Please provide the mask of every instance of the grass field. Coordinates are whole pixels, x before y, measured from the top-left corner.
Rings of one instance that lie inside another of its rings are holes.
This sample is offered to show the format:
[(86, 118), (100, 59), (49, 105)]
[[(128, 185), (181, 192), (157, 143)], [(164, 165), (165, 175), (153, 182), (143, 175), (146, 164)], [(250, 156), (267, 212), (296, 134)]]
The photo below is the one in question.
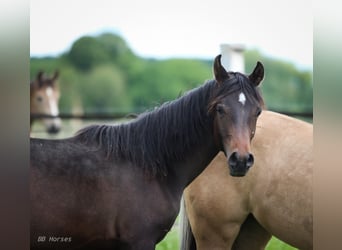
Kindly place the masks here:
[[(180, 239), (179, 227), (180, 223), (179, 221), (179, 217), (178, 217), (174, 225), (170, 231), (166, 236), (163, 241), (162, 241), (157, 245), (156, 250), (177, 250), (179, 249)], [(274, 237), (272, 237), (272, 238), (269, 242), (266, 247), (266, 250), (297, 250), (297, 248), (295, 248), (289, 245)]]
[[(173, 228), (164, 239), (164, 240), (159, 243), (156, 248), (156, 250), (178, 250), (179, 248), (179, 236), (180, 236), (178, 231), (177, 228), (173, 227)], [(295, 250), (298, 248), (294, 248), (286, 244), (278, 239), (274, 237), (272, 237), (266, 248), (266, 250)]]

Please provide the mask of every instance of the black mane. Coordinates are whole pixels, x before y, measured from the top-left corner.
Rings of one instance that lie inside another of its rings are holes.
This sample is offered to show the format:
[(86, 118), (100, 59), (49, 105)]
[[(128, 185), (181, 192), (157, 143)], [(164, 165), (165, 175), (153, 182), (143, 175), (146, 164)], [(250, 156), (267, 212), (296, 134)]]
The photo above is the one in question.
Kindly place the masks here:
[(168, 174), (169, 166), (182, 159), (191, 152), (199, 145), (203, 145), (208, 136), (213, 130), (212, 114), (209, 109), (212, 104), (218, 99), (238, 90), (247, 89), (247, 94), (255, 97), (258, 101), (260, 96), (242, 74), (234, 73), (239, 75), (220, 85), (214, 80), (209, 81), (203, 85), (186, 93), (185, 95), (173, 101), (166, 103), (150, 112), (145, 113), (141, 115), (136, 119), (128, 123), (113, 126), (103, 125), (93, 125), (80, 130), (75, 137), (84, 143), (94, 145), (100, 150), (104, 150), (108, 158), (117, 160), (130, 161), (135, 165), (140, 166), (148, 173), (154, 176), (158, 174), (164, 176)]

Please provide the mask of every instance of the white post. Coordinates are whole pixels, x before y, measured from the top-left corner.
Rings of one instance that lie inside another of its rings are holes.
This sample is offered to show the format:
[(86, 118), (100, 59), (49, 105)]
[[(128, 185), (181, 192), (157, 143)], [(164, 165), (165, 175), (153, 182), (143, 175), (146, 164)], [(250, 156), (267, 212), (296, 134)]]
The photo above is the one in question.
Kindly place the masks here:
[(244, 73), (245, 71), (245, 65), (243, 52), (245, 48), (243, 45), (239, 44), (221, 44), (220, 47), (221, 55), (222, 55), (221, 59), (221, 63), (223, 66), (227, 71), (239, 72)]

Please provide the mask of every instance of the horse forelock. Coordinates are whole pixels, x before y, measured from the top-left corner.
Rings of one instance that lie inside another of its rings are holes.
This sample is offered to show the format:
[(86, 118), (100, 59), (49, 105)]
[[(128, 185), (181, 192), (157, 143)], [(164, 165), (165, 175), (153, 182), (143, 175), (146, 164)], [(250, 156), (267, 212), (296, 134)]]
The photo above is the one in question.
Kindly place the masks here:
[(249, 99), (252, 103), (257, 104), (261, 104), (259, 105), (264, 106), (264, 101), (260, 91), (260, 89), (258, 86), (254, 86), (254, 82), (253, 84), (246, 75), (242, 74), (237, 72), (238, 73), (235, 73), (236, 76), (243, 92), (248, 95)]
[(244, 92), (244, 98), (249, 100), (255, 105), (260, 104), (263, 108), (264, 103), (259, 87), (254, 87), (246, 75), (242, 74), (238, 72), (229, 72), (230, 78), (224, 82), (218, 85), (219, 87), (215, 89), (212, 94), (213, 96), (211, 97), (212, 101), (209, 103), (208, 110), (210, 114), (218, 102), (220, 102), (224, 98), (236, 92)]

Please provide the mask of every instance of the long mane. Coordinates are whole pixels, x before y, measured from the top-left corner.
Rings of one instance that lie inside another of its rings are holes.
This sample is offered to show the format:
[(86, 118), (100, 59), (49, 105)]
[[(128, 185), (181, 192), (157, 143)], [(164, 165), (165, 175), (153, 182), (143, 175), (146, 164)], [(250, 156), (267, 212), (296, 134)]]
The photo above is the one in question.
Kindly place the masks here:
[(206, 143), (208, 136), (212, 134), (213, 128), (212, 114), (209, 110), (210, 106), (218, 97), (224, 93), (237, 91), (244, 87), (253, 92), (257, 91), (247, 83), (235, 84), (241, 80), (239, 77), (235, 77), (223, 86), (219, 86), (215, 80), (210, 80), (203, 85), (186, 93), (185, 95), (173, 101), (166, 103), (152, 111), (144, 113), (134, 120), (127, 123), (113, 126), (105, 125), (92, 125), (81, 130), (76, 134), (76, 138), (82, 142), (89, 145), (95, 146), (97, 150), (103, 150), (108, 158), (118, 161), (129, 161), (133, 164), (141, 167), (149, 174), (153, 176), (157, 175), (166, 176), (171, 166), (193, 152), (195, 148)]

